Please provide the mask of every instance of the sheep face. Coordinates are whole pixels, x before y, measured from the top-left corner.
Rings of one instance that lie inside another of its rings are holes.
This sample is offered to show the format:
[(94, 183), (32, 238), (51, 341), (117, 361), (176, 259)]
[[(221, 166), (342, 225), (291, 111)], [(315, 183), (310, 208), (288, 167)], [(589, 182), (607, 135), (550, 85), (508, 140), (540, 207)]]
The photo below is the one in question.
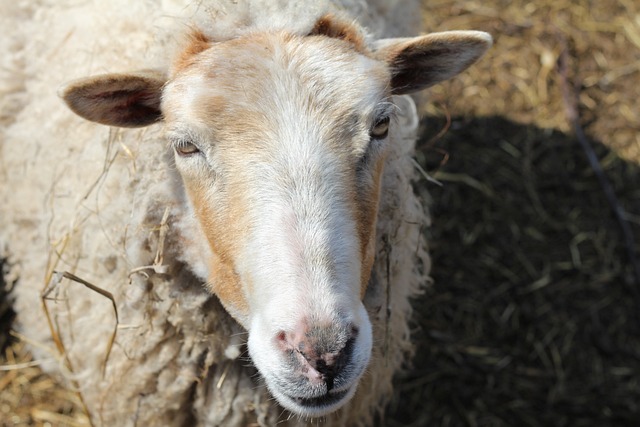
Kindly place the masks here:
[(186, 216), (192, 213), (208, 249), (202, 256), (208, 266), (207, 283), (233, 317), (249, 330), (248, 351), (274, 397), (285, 407), (301, 416), (321, 416), (338, 408), (351, 398), (371, 356), (372, 328), (362, 302), (374, 260), (376, 218), (385, 153), (394, 132), (392, 95), (416, 91), (456, 74), (478, 59), (491, 43), (485, 33), (467, 32), (443, 33), (411, 39), (384, 40), (368, 47), (355, 28), (323, 17), (307, 37), (280, 32), (255, 33), (220, 43), (211, 43), (198, 32), (173, 67), (168, 79), (146, 72), (133, 75), (108, 75), (70, 83), (61, 94), (72, 110), (90, 120), (117, 126), (141, 126), (163, 119), (190, 204)]
[(368, 363), (371, 347), (371, 327), (361, 299), (368, 282), (374, 256), (376, 218), (381, 174), (390, 119), (393, 113), (389, 89), (390, 72), (382, 62), (354, 52), (349, 43), (326, 37), (295, 37), (281, 33), (254, 36), (214, 45), (199, 54), (175, 73), (164, 89), (162, 107), (170, 141), (176, 150), (176, 165), (183, 178), (192, 206), (211, 248), (209, 284), (229, 311), (249, 330), (249, 353), (275, 396), (287, 408), (305, 415), (321, 415), (343, 403), (353, 394), (357, 381)]

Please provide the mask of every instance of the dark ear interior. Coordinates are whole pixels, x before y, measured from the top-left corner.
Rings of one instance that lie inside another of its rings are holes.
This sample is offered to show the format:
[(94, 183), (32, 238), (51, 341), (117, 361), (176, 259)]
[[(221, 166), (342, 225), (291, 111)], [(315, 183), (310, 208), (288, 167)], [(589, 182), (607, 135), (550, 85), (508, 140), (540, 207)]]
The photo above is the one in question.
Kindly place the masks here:
[(68, 83), (60, 89), (59, 94), (71, 110), (85, 119), (110, 126), (127, 127), (140, 127), (149, 125), (162, 120), (162, 114), (160, 108), (162, 89), (166, 81), (164, 74), (156, 71), (142, 71), (137, 73), (127, 74), (109, 74), (90, 77), (73, 81)]
[(491, 36), (487, 33), (476, 31), (452, 31), (432, 34), (414, 38), (384, 39), (377, 42), (375, 54), (378, 58), (388, 63), (392, 73), (391, 85), (393, 94), (404, 94), (421, 90), (440, 82), (451, 78), (463, 71), (478, 60), (488, 49), (492, 44)]

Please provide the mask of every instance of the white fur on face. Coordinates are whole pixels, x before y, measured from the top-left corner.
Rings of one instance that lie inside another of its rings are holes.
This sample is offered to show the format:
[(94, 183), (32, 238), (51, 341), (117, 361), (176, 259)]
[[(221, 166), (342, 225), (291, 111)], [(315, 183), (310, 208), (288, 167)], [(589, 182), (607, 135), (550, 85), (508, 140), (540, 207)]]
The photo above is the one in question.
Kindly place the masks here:
[[(371, 161), (363, 162), (365, 155), (380, 156), (379, 149), (370, 146), (369, 131), (387, 96), (388, 72), (382, 64), (356, 52), (344, 42), (323, 37), (300, 38), (274, 32), (223, 43), (203, 52), (193, 66), (181, 71), (168, 84), (164, 94), (163, 109), (173, 144), (193, 143), (201, 152), (175, 160), (213, 253), (208, 263), (229, 272), (238, 282), (235, 290), (211, 285), (232, 315), (249, 330), (249, 353), (277, 400), (291, 411), (308, 416), (324, 415), (345, 403), (352, 396), (371, 353), (371, 326), (360, 298), (363, 275), (364, 250), (373, 238), (373, 227), (362, 224), (361, 218), (374, 215), (378, 195)], [(278, 334), (298, 330), (302, 326), (357, 330), (352, 355), (332, 390), (309, 382), (277, 343)]]

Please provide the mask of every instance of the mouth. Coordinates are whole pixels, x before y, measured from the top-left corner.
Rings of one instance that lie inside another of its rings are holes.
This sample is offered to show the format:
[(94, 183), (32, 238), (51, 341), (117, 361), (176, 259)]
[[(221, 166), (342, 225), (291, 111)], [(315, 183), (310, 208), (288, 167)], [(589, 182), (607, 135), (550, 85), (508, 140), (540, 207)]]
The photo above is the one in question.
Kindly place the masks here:
[(320, 408), (325, 407), (332, 406), (339, 402), (343, 400), (349, 391), (350, 390), (339, 391), (341, 392), (332, 393), (328, 393), (322, 396), (313, 398), (288, 397), (297, 404), (303, 407), (312, 409), (313, 408)]
[[(364, 365), (354, 372), (352, 367), (343, 371), (341, 377), (336, 379), (335, 388), (323, 384), (320, 388), (304, 386), (300, 387), (296, 387), (286, 382), (275, 381), (271, 383), (274, 378), (265, 377), (269, 389), (278, 402), (286, 409), (301, 416), (310, 418), (323, 417), (337, 410), (346, 404), (354, 395), (356, 391), (360, 377), (364, 370)], [(294, 390), (300, 393), (297, 396), (290, 393)]]
[(306, 417), (322, 417), (334, 411), (345, 404), (353, 395), (356, 387), (352, 386), (346, 390), (331, 392), (321, 396), (310, 398), (296, 397), (285, 394), (279, 394), (280, 398), (278, 399), (283, 406), (291, 411)]

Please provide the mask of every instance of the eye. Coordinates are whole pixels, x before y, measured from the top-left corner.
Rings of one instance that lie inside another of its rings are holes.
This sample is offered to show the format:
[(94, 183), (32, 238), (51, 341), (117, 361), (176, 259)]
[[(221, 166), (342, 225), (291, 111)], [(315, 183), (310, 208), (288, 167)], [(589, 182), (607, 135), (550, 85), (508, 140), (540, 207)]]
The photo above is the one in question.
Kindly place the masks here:
[(385, 116), (377, 119), (374, 123), (370, 131), (370, 137), (373, 139), (383, 139), (388, 135), (390, 123), (390, 116)]
[(200, 153), (199, 148), (194, 144), (189, 141), (184, 139), (181, 139), (174, 142), (174, 148), (176, 152), (179, 156), (185, 157), (194, 155)]

